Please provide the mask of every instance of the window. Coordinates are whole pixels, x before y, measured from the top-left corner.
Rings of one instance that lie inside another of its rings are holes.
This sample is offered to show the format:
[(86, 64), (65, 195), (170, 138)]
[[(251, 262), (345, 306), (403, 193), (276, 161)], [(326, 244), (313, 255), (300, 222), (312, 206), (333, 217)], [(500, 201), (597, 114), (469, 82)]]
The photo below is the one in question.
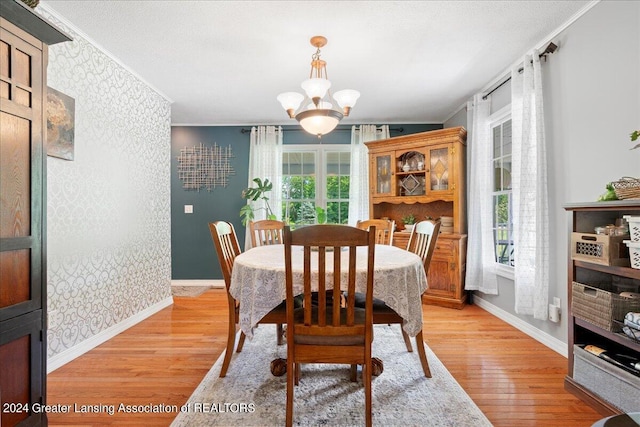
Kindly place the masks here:
[(350, 165), (350, 145), (284, 145), (283, 149), (282, 180), (282, 218), (288, 219), (291, 224), (312, 224), (316, 222), (316, 207), (321, 207), (326, 210), (328, 223), (346, 224), (348, 220)]
[(493, 189), (493, 226), (494, 244), (496, 261), (501, 265), (514, 266), (513, 213), (512, 208), (513, 204), (511, 179), (512, 163), (512, 131), (510, 114), (492, 123), (494, 180)]

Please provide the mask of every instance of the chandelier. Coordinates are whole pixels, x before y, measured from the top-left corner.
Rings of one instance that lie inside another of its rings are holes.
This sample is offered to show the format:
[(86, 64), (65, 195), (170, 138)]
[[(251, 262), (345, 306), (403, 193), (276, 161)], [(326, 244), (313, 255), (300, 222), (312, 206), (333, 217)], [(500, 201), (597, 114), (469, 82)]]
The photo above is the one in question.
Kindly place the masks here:
[[(316, 51), (312, 56), (310, 78), (302, 82), (301, 86), (305, 92), (306, 96), (296, 92), (285, 92), (276, 97), (291, 118), (295, 118), (300, 124), (304, 130), (314, 135), (321, 136), (330, 132), (336, 127), (342, 118), (349, 115), (351, 109), (355, 104), (360, 95), (358, 91), (349, 89), (338, 91), (332, 95), (330, 89), (331, 83), (328, 79), (325, 61), (320, 59), (320, 48), (326, 45), (327, 39), (322, 36), (313, 36), (310, 41), (312, 46), (316, 47)], [(333, 107), (332, 98), (339, 105), (340, 109)]]

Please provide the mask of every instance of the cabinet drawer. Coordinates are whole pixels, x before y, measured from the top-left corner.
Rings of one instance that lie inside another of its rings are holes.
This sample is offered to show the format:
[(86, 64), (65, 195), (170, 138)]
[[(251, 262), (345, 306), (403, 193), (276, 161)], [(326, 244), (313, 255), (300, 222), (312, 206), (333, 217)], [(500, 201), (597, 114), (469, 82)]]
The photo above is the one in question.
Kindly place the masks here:
[(455, 241), (447, 239), (441, 239), (440, 237), (436, 243), (436, 247), (434, 251), (434, 256), (451, 257), (454, 253), (457, 247), (458, 241)]

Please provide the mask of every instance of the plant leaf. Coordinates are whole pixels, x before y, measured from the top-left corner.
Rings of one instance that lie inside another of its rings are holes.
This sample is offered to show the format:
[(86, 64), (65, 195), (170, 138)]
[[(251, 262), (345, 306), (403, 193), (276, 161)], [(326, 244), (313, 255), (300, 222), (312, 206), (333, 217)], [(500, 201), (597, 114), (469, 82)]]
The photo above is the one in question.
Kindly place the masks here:
[(248, 222), (254, 219), (254, 211), (251, 205), (248, 204), (243, 206), (240, 210), (240, 216), (242, 219), (242, 223), (245, 227), (246, 226)]
[[(265, 193), (272, 190), (273, 184), (266, 178), (263, 182), (261, 178), (257, 177), (252, 180), (256, 185), (255, 187), (249, 187), (242, 192), (242, 197), (246, 199), (254, 202), (261, 198), (265, 201), (266, 207), (256, 209), (266, 209), (268, 215), (273, 215), (268, 203), (268, 197)], [(249, 204), (240, 209), (241, 218), (244, 214), (243, 222), (244, 226), (248, 220), (253, 220), (254, 216), (254, 208)]]
[(326, 223), (327, 218), (326, 217), (326, 212), (324, 208), (318, 206), (315, 208), (317, 220), (318, 224), (322, 224)]

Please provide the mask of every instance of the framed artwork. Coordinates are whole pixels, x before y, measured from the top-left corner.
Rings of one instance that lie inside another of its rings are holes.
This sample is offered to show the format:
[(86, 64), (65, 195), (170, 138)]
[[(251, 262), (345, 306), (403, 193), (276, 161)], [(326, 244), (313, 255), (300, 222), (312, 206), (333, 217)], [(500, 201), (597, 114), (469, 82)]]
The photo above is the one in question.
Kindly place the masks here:
[(67, 160), (74, 160), (74, 139), (75, 117), (75, 100), (71, 97), (54, 89), (48, 87), (47, 96), (47, 155)]

